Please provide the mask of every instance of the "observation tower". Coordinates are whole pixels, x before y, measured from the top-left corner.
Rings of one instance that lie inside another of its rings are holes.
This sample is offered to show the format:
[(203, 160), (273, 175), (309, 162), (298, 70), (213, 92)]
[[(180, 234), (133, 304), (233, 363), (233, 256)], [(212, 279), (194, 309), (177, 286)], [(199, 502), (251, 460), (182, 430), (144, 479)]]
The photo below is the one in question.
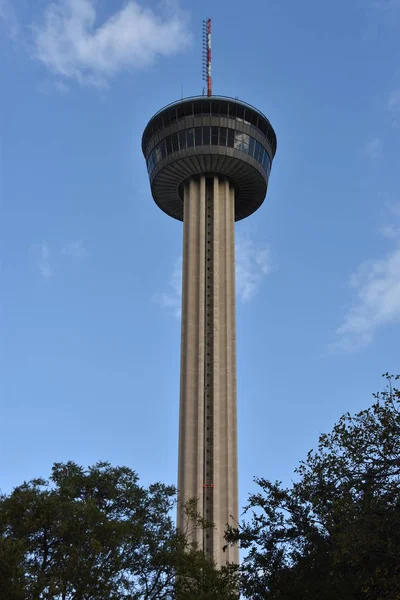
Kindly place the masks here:
[[(212, 95), (211, 80), (211, 20), (205, 22), (205, 54), (207, 95), (182, 99), (163, 108), (150, 119), (143, 133), (142, 150), (147, 164), (152, 194), (157, 205), (168, 215), (183, 222), (183, 255), (178, 483), (178, 498), (180, 505), (190, 498), (197, 498), (199, 513), (216, 525), (214, 530), (194, 531), (192, 536), (207, 555), (219, 565), (239, 562), (238, 547), (230, 547), (223, 553), (224, 533), (227, 523), (234, 524), (238, 519), (238, 468), (237, 445), (235, 277), (234, 222), (248, 217), (260, 207), (266, 195), (269, 177), (277, 143), (275, 132), (265, 115), (254, 107), (238, 99)], [(184, 527), (183, 516), (178, 508), (178, 526)]]

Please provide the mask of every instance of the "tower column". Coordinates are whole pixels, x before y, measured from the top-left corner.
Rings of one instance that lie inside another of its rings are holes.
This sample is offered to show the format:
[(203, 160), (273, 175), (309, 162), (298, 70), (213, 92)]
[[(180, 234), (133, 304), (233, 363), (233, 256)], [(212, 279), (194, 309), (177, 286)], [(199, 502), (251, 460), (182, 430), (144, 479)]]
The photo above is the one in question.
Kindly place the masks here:
[[(238, 551), (236, 547), (222, 551), (226, 524), (238, 519), (236, 370), (234, 230), (235, 191), (228, 179), (218, 176), (207, 177), (203, 175), (190, 179), (184, 188), (184, 218), (181, 375), (179, 453), (178, 488), (180, 504), (191, 498), (197, 498), (199, 513), (215, 524), (215, 530), (206, 532), (196, 531), (191, 535), (210, 558), (220, 565), (230, 562), (238, 562)], [(178, 510), (178, 527), (185, 528), (182, 516)]]

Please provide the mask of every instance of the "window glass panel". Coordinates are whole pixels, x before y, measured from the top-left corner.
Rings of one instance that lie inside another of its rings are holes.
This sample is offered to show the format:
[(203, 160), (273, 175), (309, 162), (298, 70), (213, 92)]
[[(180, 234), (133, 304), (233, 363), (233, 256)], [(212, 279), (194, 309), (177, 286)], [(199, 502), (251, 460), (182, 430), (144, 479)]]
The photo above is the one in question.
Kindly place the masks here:
[(166, 116), (166, 118), (169, 124), (171, 124), (175, 122), (176, 118), (176, 111), (175, 107), (167, 111)]
[(264, 154), (265, 151), (263, 147), (261, 145), (259, 156), (259, 161), (262, 165), (263, 164)]
[(246, 118), (252, 125), (257, 126), (258, 120), (258, 116), (254, 111), (250, 111), (248, 108), (246, 111)]
[(249, 148), (248, 152), (253, 158), (254, 154), (255, 142), (254, 138), (250, 137), (249, 142)]
[(267, 164), (268, 156), (267, 152), (264, 147), (262, 161), (262, 163), (265, 169), (267, 168)]
[(265, 156), (267, 153), (266, 149), (264, 148), (263, 147), (262, 154), (260, 161), (263, 166), (265, 165)]
[(253, 155), (256, 161), (257, 160), (258, 162), (259, 150), (259, 144), (256, 140), (255, 142), (254, 151), (254, 155)]
[(244, 120), (244, 107), (240, 105), (237, 105), (236, 109), (237, 111), (236, 118), (239, 120)]
[(255, 149), (254, 156), (255, 160), (259, 161), (259, 150), (260, 146), (258, 142), (256, 140), (255, 145)]
[(234, 143), (235, 131), (232, 129), (228, 129), (227, 143), (228, 147), (234, 147)]
[(266, 166), (266, 153), (264, 150), (262, 161), (262, 165), (264, 168), (265, 170)]
[(211, 127), (211, 145), (218, 145), (218, 129), (220, 128), (212, 126), (214, 127)]
[(218, 101), (215, 101), (211, 102), (211, 111), (212, 115), (219, 116), (220, 112), (220, 102)]
[(187, 136), (187, 146), (190, 147), (194, 146), (194, 129), (192, 128), (186, 130)]
[(173, 133), (171, 136), (172, 152), (175, 152), (179, 150), (178, 135), (177, 133)]
[(202, 114), (202, 102), (201, 102), (198, 101), (193, 103), (194, 107), (194, 114), (197, 115)]
[(221, 101), (220, 104), (220, 115), (224, 117), (227, 117), (228, 115), (228, 102)]
[(242, 138), (243, 134), (240, 132), (236, 132), (235, 135), (234, 147), (239, 150), (242, 143)]
[(195, 130), (195, 145), (198, 146), (202, 145), (202, 128), (200, 127), (196, 127)]
[(251, 124), (249, 120), (248, 114), (249, 112), (245, 107), (244, 110), (244, 114), (243, 121), (248, 124)]
[(222, 146), (226, 146), (227, 136), (227, 128), (221, 127), (220, 130), (220, 134), (219, 145)]
[(204, 101), (200, 103), (201, 105), (201, 110), (202, 114), (206, 115), (210, 115), (211, 103), (212, 102), (208, 102)]
[(271, 142), (272, 138), (272, 130), (270, 126), (268, 124), (266, 134), (267, 139)]
[(229, 104), (229, 117), (235, 119), (236, 117), (236, 105), (233, 104)]
[(181, 150), (186, 148), (187, 147), (186, 138), (186, 130), (182, 130), (180, 131), (179, 132), (179, 142), (180, 148)]
[(266, 136), (267, 134), (267, 126), (264, 120), (259, 119), (259, 123), (258, 126), (262, 133)]
[(161, 148), (158, 146), (157, 146), (154, 151), (155, 164), (157, 164), (161, 159)]
[(255, 158), (259, 163), (262, 155), (262, 146), (258, 143), (260, 142), (256, 142), (256, 145)]
[(210, 127), (208, 126), (204, 126), (203, 129), (203, 144), (206, 145), (210, 145)]
[(170, 122), (169, 114), (167, 110), (163, 115), (163, 123), (164, 127), (165, 127), (169, 126)]
[(158, 130), (162, 128), (163, 124), (162, 126), (163, 120), (162, 122), (162, 117), (161, 115), (157, 118), (156, 118), (153, 124), (152, 129), (152, 135), (154, 135)]
[(168, 136), (165, 141), (166, 145), (166, 150), (167, 156), (171, 154), (172, 153), (171, 138), (172, 137)]
[(236, 132), (235, 137), (234, 147), (239, 150), (246, 152), (248, 152), (249, 144), (249, 137), (247, 134), (240, 132)]
[(184, 116), (192, 116), (193, 114), (193, 103), (191, 102), (190, 102), (182, 107), (183, 110), (182, 111)]
[(158, 146), (158, 147), (160, 151), (160, 158), (165, 158), (166, 154), (165, 140), (162, 140)]

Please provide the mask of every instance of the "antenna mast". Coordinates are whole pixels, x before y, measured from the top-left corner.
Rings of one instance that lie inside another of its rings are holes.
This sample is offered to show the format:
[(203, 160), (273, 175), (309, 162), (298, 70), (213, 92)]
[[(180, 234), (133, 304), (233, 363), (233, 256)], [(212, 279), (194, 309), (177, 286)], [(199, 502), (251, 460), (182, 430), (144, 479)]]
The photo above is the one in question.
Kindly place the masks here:
[(203, 79), (207, 85), (207, 96), (211, 96), (212, 94), (211, 62), (211, 18), (203, 21)]

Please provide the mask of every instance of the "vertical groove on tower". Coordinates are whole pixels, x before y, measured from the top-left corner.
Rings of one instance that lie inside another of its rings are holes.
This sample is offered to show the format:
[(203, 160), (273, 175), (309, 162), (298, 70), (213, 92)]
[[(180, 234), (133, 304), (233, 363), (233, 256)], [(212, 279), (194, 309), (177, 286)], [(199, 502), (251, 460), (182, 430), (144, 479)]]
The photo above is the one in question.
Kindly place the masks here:
[(212, 181), (213, 191), (213, 238), (214, 248), (213, 275), (214, 293), (213, 297), (214, 315), (214, 340), (213, 365), (214, 379), (213, 383), (214, 403), (214, 472), (215, 476), (214, 499), (214, 509), (213, 520), (215, 524), (213, 535), (215, 560), (220, 563), (219, 556), (223, 543), (220, 514), (221, 510), (221, 495), (227, 482), (221, 478), (221, 461), (223, 461), (224, 441), (224, 433), (221, 429), (221, 404), (223, 391), (220, 387), (221, 381), (221, 370), (223, 366), (221, 362), (221, 326), (223, 327), (221, 320), (221, 277), (223, 277), (223, 266), (221, 262), (221, 255), (222, 247), (220, 211), (221, 211), (220, 197), (219, 193), (220, 189), (218, 176), (214, 176)]
[[(214, 256), (213, 223), (213, 208), (214, 202), (212, 180), (204, 178), (205, 182), (206, 203), (205, 226), (205, 325), (205, 364), (204, 427), (204, 460), (205, 464), (203, 490), (203, 516), (210, 521), (214, 521), (214, 417), (214, 398), (213, 379), (214, 371), (213, 367), (214, 353), (214, 308), (213, 304), (214, 288)], [(205, 534), (203, 548), (207, 556), (213, 559), (214, 555), (213, 532), (209, 529)]]

